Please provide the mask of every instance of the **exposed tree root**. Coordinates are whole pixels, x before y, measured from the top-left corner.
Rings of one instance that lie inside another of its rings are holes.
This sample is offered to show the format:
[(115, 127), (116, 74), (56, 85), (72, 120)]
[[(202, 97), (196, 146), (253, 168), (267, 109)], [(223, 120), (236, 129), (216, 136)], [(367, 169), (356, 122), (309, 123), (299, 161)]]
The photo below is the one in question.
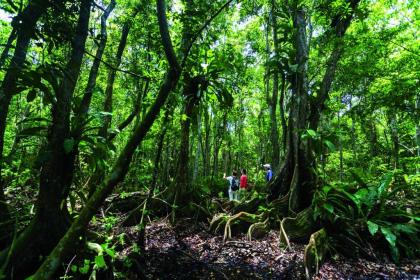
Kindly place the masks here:
[[(263, 224), (262, 219), (266, 218), (265, 217), (264, 212), (258, 215), (245, 212), (242, 212), (232, 215), (221, 213), (215, 215), (210, 223), (210, 227), (209, 230), (216, 233), (220, 231), (224, 225), (224, 232), (223, 243), (232, 238), (232, 226), (236, 223), (243, 222), (254, 225), (255, 224)], [(265, 223), (269, 223), (267, 217)], [(248, 232), (249, 234), (249, 229)]]
[(314, 229), (313, 220), (313, 213), (310, 207), (298, 213), (296, 217), (293, 218), (289, 217), (284, 218), (281, 222), (280, 227), (280, 242), (285, 242), (290, 249), (289, 240), (297, 241), (306, 242), (309, 238)]
[(306, 277), (308, 279), (312, 279), (312, 276), (318, 273), (320, 267), (326, 256), (328, 252), (328, 239), (326, 231), (323, 229), (321, 229), (311, 235), (309, 243), (305, 246), (304, 257), (304, 262)]
[(251, 241), (253, 236), (256, 238), (258, 238), (264, 236), (269, 230), (269, 222), (268, 224), (269, 219), (268, 216), (263, 222), (257, 222), (251, 225), (248, 230), (247, 235), (248, 240)]

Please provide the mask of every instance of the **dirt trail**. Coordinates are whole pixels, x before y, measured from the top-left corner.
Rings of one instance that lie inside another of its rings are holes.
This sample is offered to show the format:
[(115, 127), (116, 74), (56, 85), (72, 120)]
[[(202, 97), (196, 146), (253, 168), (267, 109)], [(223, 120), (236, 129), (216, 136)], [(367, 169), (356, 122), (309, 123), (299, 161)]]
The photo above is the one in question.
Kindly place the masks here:
[[(207, 231), (207, 225), (203, 223), (195, 226), (193, 221), (186, 220), (174, 227), (167, 222), (163, 220), (152, 224), (146, 229), (147, 234), (145, 258), (146, 266), (145, 272), (148, 279), (305, 279), (303, 264), (303, 257), (304, 245), (298, 244), (292, 244), (292, 251), (279, 248), (278, 232), (272, 231), (262, 239), (247, 241), (244, 234), (236, 236), (231, 240), (223, 244), (221, 236), (215, 236)], [(398, 267), (391, 263), (375, 263), (364, 260), (350, 260), (335, 256), (335, 259), (327, 262), (321, 267), (320, 274), (314, 279), (413, 279), (420, 280), (420, 265), (418, 260)]]

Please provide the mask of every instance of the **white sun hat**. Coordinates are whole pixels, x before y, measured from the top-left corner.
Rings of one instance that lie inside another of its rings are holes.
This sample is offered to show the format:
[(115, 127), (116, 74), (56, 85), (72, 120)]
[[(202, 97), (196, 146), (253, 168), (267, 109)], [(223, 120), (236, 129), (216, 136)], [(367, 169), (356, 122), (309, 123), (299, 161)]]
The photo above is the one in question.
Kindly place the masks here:
[(262, 166), (266, 168), (271, 168), (271, 165), (267, 163)]

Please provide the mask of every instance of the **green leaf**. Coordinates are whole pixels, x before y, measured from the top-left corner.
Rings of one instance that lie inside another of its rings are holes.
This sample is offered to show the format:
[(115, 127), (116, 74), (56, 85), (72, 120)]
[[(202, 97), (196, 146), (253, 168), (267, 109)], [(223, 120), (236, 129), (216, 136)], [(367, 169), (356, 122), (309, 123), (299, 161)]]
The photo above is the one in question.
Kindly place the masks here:
[(105, 268), (106, 266), (106, 265), (103, 255), (99, 255), (95, 257), (95, 265), (99, 268)]
[(367, 221), (368, 229), (371, 235), (374, 236), (378, 230), (379, 228), (380, 227), (376, 224), (370, 221)]
[(324, 140), (324, 144), (328, 147), (328, 149), (332, 152), (336, 151), (336, 147), (335, 146), (332, 142), (328, 140)]
[(318, 135), (317, 134), (314, 130), (310, 129), (309, 129), (306, 131), (308, 135), (309, 135), (313, 138), (314, 138)]
[(334, 207), (330, 204), (326, 203), (322, 206), (330, 213), (333, 214), (334, 211)]
[(111, 258), (115, 258), (115, 251), (112, 249), (108, 248), (104, 248), (104, 250), (108, 256), (109, 255)]
[(91, 242), (87, 242), (87, 246), (90, 250), (95, 251), (98, 255), (103, 253), (103, 249), (101, 245), (97, 243)]
[(393, 248), (394, 247), (396, 246), (396, 235), (392, 232), (390, 228), (386, 227), (380, 227), (381, 231), (385, 238)]
[(360, 189), (354, 194), (355, 195), (353, 196), (357, 198), (357, 199), (361, 201), (365, 201), (368, 194), (368, 190), (364, 188)]
[(80, 267), (79, 269), (80, 273), (85, 274), (87, 274), (89, 272), (90, 266), (90, 262), (87, 258), (86, 260), (85, 258), (83, 267)]
[(71, 271), (74, 273), (76, 273), (78, 268), (76, 265), (71, 265)]
[(184, 121), (185, 121), (189, 118), (188, 117), (186, 114), (182, 114), (181, 116), (181, 120)]
[(332, 188), (332, 187), (327, 185), (328, 186), (324, 186), (322, 189), (322, 190), (326, 195)]
[(388, 187), (390, 184), (393, 178), (393, 174), (394, 173), (390, 172), (386, 174), (381, 178), (381, 179), (380, 183), (378, 187), (378, 194), (380, 198), (381, 196)]
[(65, 139), (63, 144), (65, 153), (68, 154), (72, 151), (73, 147), (75, 142), (73, 138), (67, 138)]

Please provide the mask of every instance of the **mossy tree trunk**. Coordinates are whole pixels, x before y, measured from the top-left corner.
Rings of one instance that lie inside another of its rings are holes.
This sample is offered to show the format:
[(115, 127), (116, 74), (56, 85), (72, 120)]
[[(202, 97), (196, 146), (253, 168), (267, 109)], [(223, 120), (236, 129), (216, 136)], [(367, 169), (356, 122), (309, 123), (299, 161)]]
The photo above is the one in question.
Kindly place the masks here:
[(33, 277), (33, 279), (51, 279), (55, 274), (58, 269), (65, 258), (74, 249), (74, 245), (84, 233), (91, 219), (105, 199), (112, 191), (117, 184), (122, 181), (127, 172), (135, 150), (142, 141), (158, 115), (169, 94), (175, 87), (179, 79), (182, 69), (178, 61), (173, 49), (169, 33), (166, 17), (166, 6), (164, 0), (157, 0), (157, 6), (159, 26), (166, 56), (169, 63), (169, 68), (166, 74), (165, 79), (159, 90), (157, 97), (152, 105), (129, 139), (127, 143), (121, 152), (109, 174), (101, 185), (95, 191), (89, 199), (87, 203), (69, 229)]
[(48, 141), (45, 151), (47, 157), (42, 166), (40, 177), (40, 188), (36, 206), (36, 214), (30, 224), (19, 237), (10, 252), (11, 256), (6, 270), (9, 275), (14, 271), (14, 277), (20, 278), (34, 271), (42, 258), (48, 255), (67, 230), (70, 224), (70, 220), (66, 202), (73, 176), (75, 155), (72, 151), (70, 132), (70, 117), (72, 97), (80, 71), (88, 30), (91, 4), (92, 0), (81, 0), (79, 16), (76, 32), (72, 44), (72, 49), (70, 59), (65, 68), (66, 72), (56, 94), (57, 99), (52, 108), (52, 124), (49, 130)]
[(331, 38), (333, 47), (327, 62), (325, 71), (316, 98), (310, 102), (308, 98), (309, 94), (307, 72), (309, 52), (308, 37), (306, 33), (308, 15), (304, 6), (297, 6), (292, 9), (295, 39), (294, 44), (296, 55), (295, 59), (296, 71), (289, 73), (288, 79), (291, 85), (292, 95), (286, 137), (286, 153), (285, 158), (279, 169), (275, 178), (269, 185), (270, 191), (269, 199), (273, 200), (280, 197), (288, 196), (288, 208), (290, 213), (296, 213), (310, 206), (317, 182), (315, 155), (311, 139), (302, 140), (302, 134), (308, 129), (317, 130), (320, 118), (328, 98), (339, 60), (344, 51), (344, 35), (351, 22), (359, 0), (352, 0), (349, 4), (352, 12), (344, 15), (338, 14), (331, 19)]
[[(7, 119), (9, 108), (12, 98), (17, 92), (17, 83), (19, 75), (23, 68), (31, 38), (34, 36), (36, 24), (40, 18), (46, 11), (51, 4), (51, 1), (45, 0), (34, 0), (29, 2), (27, 6), (12, 20), (13, 29), (8, 42), (9, 45), (16, 37), (16, 44), (14, 49), (14, 53), (9, 64), (8, 69), (0, 86), (0, 224), (5, 225), (0, 227), (0, 249), (4, 248), (9, 242), (13, 232), (13, 223), (11, 223), (11, 216), (4, 195), (4, 183), (1, 174), (3, 162), (4, 137), (7, 124)], [(8, 48), (6, 47), (2, 55), (2, 61), (7, 56)]]

